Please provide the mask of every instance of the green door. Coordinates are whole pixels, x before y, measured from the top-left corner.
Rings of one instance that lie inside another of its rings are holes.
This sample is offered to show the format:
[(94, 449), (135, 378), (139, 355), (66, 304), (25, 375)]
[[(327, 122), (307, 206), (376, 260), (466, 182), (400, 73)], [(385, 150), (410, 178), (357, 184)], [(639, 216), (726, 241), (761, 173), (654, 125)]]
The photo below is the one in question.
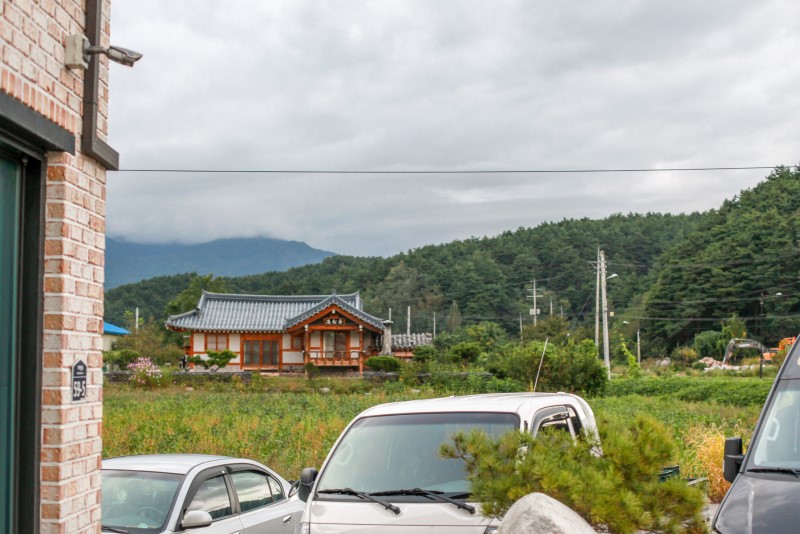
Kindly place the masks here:
[(14, 445), (16, 438), (15, 417), (17, 341), (17, 310), (21, 183), (21, 169), (19, 163), (5, 158), (0, 153), (0, 532), (11, 532), (14, 506)]

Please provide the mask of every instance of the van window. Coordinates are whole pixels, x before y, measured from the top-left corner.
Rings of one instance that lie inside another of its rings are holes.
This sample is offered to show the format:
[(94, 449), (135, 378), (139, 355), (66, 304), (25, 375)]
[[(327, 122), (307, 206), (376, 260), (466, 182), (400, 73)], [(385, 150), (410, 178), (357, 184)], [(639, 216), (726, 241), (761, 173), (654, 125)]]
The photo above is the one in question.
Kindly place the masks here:
[[(320, 478), (317, 490), (349, 488), (369, 493), (406, 488), (420, 488), (454, 494), (467, 493), (469, 488), (463, 460), (442, 458), (439, 453), (442, 444), (451, 442), (451, 437), (458, 432), (476, 429), (495, 437), (519, 427), (519, 417), (513, 413), (432, 413), (428, 414), (404, 414), (363, 418), (353, 424), (332, 453)], [(324, 498), (348, 498), (337, 495)]]
[(796, 380), (781, 380), (778, 385), (774, 396), (758, 434), (753, 441), (749, 467), (774, 467), (795, 469), (800, 468), (800, 383)]
[(545, 428), (562, 430), (568, 433), (574, 437), (576, 436), (576, 430), (573, 421), (578, 419), (574, 409), (564, 406), (553, 406), (539, 410), (534, 417), (533, 427), (534, 435)]

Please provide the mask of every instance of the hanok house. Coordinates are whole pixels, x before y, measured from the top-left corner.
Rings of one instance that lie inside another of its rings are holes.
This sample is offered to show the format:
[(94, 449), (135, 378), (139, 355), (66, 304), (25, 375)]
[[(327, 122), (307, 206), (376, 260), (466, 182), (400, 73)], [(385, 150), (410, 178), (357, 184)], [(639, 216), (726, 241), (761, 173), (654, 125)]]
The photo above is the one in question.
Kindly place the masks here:
[(364, 359), (381, 353), (383, 339), (391, 339), (391, 333), (384, 337), (384, 326), (391, 324), (362, 311), (363, 302), (358, 292), (346, 295), (284, 296), (224, 294), (204, 292), (195, 310), (169, 317), (165, 325), (168, 329), (189, 334), (189, 342), (186, 348), (187, 356), (205, 356), (209, 350), (218, 351), (229, 349), (238, 356), (227, 365), (226, 370), (277, 371), (301, 369), (307, 362), (322, 367), (334, 367), (362, 371)]

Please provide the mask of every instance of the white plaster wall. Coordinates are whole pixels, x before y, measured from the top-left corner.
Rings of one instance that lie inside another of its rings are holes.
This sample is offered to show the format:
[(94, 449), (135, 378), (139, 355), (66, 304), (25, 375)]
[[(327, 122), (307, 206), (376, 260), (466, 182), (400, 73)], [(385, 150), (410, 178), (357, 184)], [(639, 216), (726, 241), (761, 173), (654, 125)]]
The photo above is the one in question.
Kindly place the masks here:
[(205, 352), (205, 335), (202, 333), (193, 333), (193, 348), (194, 352), (198, 353)]
[(283, 363), (286, 364), (302, 364), (304, 363), (302, 351), (285, 351), (282, 353)]
[(241, 343), (240, 338), (241, 338), (240, 334), (230, 334), (228, 344), (230, 350), (238, 354), (241, 352)]
[(360, 350), (360, 340), (359, 331), (350, 331), (350, 341), (349, 343), (351, 350)]

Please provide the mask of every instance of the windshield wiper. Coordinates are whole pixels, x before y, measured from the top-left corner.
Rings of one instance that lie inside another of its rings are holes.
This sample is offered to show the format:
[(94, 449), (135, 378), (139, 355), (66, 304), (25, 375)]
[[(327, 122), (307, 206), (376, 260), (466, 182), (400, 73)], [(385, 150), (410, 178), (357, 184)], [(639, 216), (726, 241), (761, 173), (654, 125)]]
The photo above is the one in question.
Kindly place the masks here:
[(396, 514), (400, 514), (400, 509), (396, 506), (392, 504), (374, 497), (371, 494), (354, 490), (350, 488), (340, 488), (338, 489), (330, 489), (318, 490), (317, 493), (330, 494), (339, 494), (356, 496), (356, 497), (374, 502), (395, 513)]
[(115, 533), (120, 534), (130, 534), (129, 531), (122, 529), (109, 526), (105, 525), (101, 525), (101, 527), (102, 531)]
[[(476, 510), (475, 507), (449, 497), (444, 496), (442, 491), (431, 490), (427, 490), (420, 488), (392, 490), (376, 492), (372, 495), (381, 496), (400, 495), (425, 496), (433, 499), (452, 504), (467, 511), (471, 514), (474, 514)], [(469, 494), (462, 494), (466, 497)]]
[(768, 467), (762, 468), (751, 468), (746, 470), (746, 472), (766, 473), (770, 473), (789, 474), (794, 476), (800, 478), (800, 471), (796, 469)]

